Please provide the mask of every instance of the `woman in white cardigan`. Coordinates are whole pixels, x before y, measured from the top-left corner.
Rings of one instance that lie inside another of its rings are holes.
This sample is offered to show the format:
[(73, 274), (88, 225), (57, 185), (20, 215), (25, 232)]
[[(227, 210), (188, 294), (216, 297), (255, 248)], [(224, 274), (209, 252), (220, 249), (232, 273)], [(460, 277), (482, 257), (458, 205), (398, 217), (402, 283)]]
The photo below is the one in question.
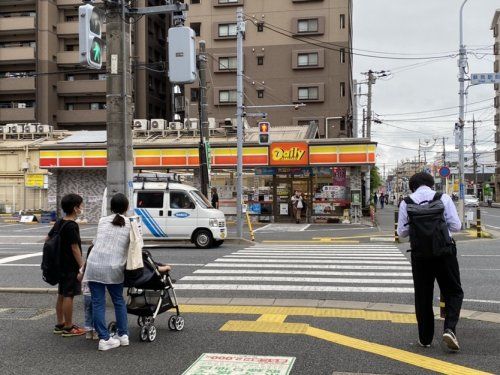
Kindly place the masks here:
[[(83, 281), (88, 283), (91, 293), (94, 325), (99, 337), (98, 350), (106, 350), (129, 345), (127, 314), (126, 304), (123, 295), (124, 274), (130, 240), (130, 234), (131, 226), (129, 218), (124, 216), (129, 206), (129, 201), (124, 194), (119, 193), (114, 195), (111, 200), (111, 207), (112, 215), (101, 218), (99, 222), (94, 246), (87, 260)], [(111, 337), (106, 325), (105, 316), (106, 303), (105, 292), (107, 288), (114, 306), (118, 335)]]

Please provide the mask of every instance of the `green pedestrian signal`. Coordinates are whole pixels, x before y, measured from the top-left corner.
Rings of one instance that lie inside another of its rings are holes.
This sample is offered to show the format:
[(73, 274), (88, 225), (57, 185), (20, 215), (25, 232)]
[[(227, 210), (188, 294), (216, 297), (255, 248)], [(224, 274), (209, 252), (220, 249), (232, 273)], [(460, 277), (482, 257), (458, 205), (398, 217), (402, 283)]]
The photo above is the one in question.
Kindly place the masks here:
[(104, 23), (104, 13), (98, 8), (90, 4), (86, 4), (79, 7), (79, 42), (80, 62), (82, 65), (91, 69), (101, 69), (104, 50), (104, 42), (102, 39), (102, 26)]

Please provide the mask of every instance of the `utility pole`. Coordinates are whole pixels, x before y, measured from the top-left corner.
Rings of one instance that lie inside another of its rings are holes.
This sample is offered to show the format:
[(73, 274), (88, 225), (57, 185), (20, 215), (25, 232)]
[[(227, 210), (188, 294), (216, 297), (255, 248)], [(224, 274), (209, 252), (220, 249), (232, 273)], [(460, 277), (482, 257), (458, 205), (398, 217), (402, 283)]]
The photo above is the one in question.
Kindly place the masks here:
[(419, 137), (418, 155), (418, 163), (420, 167), (421, 159), (421, 141)]
[(237, 210), (237, 237), (242, 239), (243, 231), (243, 182), (242, 180), (243, 176), (243, 37), (245, 30), (245, 26), (243, 18), (243, 8), (238, 6), (237, 11), (237, 200), (236, 204)]
[(468, 0), (464, 0), (460, 8), (459, 26), (460, 32), (459, 61), (458, 60), (459, 76), (459, 85), (460, 89), (459, 94), (459, 116), (458, 120), (459, 134), (459, 205), (459, 214), (462, 224), (462, 228), (464, 228), (465, 208), (464, 199), (465, 193), (465, 189), (464, 185), (465, 181), (464, 160), (464, 133), (465, 99), (465, 72), (467, 65), (467, 53), (463, 38), (463, 10), (465, 5)]
[(358, 130), (359, 132), (358, 119), (358, 107), (357, 109), (358, 98), (357, 89), (358, 85), (357, 80), (353, 80), (353, 100), (352, 98), (353, 106), (352, 116), (353, 130), (353, 135), (354, 139), (359, 137)]
[(199, 149), (200, 171), (200, 185), (202, 194), (208, 197), (209, 174), (207, 156), (207, 150), (209, 137), (208, 124), (208, 114), (207, 110), (208, 106), (207, 101), (207, 64), (206, 45), (205, 41), (200, 41), (199, 44), (199, 57), (198, 55), (200, 84), (199, 113), (200, 139)]
[(367, 115), (367, 135), (366, 133), (367, 138), (371, 139), (371, 133), (372, 111), (372, 85), (376, 82), (376, 78), (375, 77), (372, 70), (368, 70), (368, 88)]
[(366, 127), (366, 112), (365, 108), (363, 108), (363, 112), (362, 127), (362, 137), (365, 138), (366, 134), (365, 125)]
[(132, 128), (131, 96), (132, 80), (130, 66), (130, 25), (125, 23), (126, 11), (125, 1), (119, 2), (106, 2), (106, 36), (108, 73), (107, 80), (107, 145), (108, 149), (107, 156), (107, 207), (109, 212), (111, 197), (117, 193), (124, 193), (132, 203), (133, 195), (133, 161)]
[(446, 149), (445, 142), (446, 138), (444, 137), (442, 138), (443, 150), (443, 166), (446, 166)]
[(477, 149), (476, 151), (477, 140), (476, 123), (480, 123), (483, 121), (476, 121), (474, 115), (472, 121), (468, 121), (468, 123), (472, 123), (473, 137), (472, 143), (473, 165), (474, 190), (474, 194), (477, 198), (477, 188), (478, 182), (477, 177), (477, 169), (478, 165), (477, 160)]

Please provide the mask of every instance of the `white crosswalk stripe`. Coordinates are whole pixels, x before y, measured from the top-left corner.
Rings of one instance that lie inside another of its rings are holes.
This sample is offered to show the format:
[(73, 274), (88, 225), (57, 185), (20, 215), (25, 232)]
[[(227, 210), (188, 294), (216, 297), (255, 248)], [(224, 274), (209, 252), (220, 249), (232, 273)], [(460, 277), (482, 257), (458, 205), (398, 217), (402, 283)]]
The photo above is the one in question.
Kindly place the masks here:
[(258, 244), (218, 258), (179, 280), (176, 285), (178, 290), (231, 291), (253, 292), (260, 291), (274, 292), (377, 293), (397, 293), (408, 294), (413, 293), (413, 284), (410, 263), (396, 246), (389, 244), (345, 244), (277, 245)]

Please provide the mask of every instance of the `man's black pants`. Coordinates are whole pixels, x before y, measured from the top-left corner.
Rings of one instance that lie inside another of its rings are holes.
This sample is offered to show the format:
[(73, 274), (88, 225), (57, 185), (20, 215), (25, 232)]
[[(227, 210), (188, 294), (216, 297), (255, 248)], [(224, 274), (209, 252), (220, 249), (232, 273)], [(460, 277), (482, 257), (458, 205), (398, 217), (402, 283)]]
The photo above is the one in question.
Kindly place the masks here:
[(419, 337), (421, 343), (425, 345), (432, 343), (434, 332), (434, 322), (433, 301), (434, 281), (437, 280), (441, 292), (444, 297), (445, 307), (445, 316), (444, 329), (451, 329), (454, 333), (459, 319), (461, 307), (464, 295), (461, 286), (459, 268), (456, 254), (441, 257), (431, 258), (416, 258), (413, 254), (411, 260), (415, 294), (415, 306), (418, 325)]

